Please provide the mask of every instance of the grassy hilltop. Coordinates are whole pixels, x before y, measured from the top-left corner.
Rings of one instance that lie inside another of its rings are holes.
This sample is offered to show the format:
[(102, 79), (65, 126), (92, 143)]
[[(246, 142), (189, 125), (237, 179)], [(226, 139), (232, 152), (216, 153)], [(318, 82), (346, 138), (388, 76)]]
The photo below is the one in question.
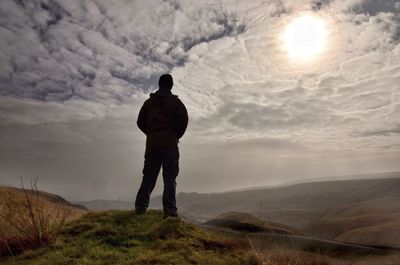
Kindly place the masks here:
[[(150, 209), (145, 215), (136, 216), (132, 211), (111, 210), (99, 212), (91, 212), (78, 205), (70, 203), (59, 196), (37, 190), (35, 183), (30, 189), (7, 187), (0, 187), (0, 264), (11, 265), (107, 265), (147, 264), (162, 265), (190, 264), (219, 265), (314, 265), (389, 265), (400, 264), (400, 251), (395, 249), (385, 250), (352, 248), (339, 246), (335, 243), (328, 244), (316, 239), (293, 240), (302, 233), (288, 226), (262, 220), (248, 213), (234, 212), (227, 212), (208, 222), (204, 226), (194, 225), (176, 218), (163, 219), (162, 212)], [(397, 197), (361, 202), (334, 209), (326, 215), (321, 222), (311, 226), (319, 229), (314, 232), (320, 234), (325, 231), (332, 231), (331, 238), (346, 236), (356, 238), (353, 233), (361, 232), (353, 227), (362, 222), (373, 226), (369, 234), (361, 231), (364, 237), (372, 238), (372, 243), (378, 242), (378, 233), (373, 233), (382, 222), (379, 214), (390, 213), (385, 218), (385, 227), (394, 228), (386, 238), (396, 240), (397, 216)], [(341, 229), (332, 229), (332, 221), (341, 225), (334, 226)], [(272, 233), (276, 236), (266, 236), (259, 232)], [(284, 240), (283, 235), (290, 236), (291, 240)], [(351, 222), (355, 217), (358, 222)]]
[(85, 264), (89, 265), (112, 264), (167, 264), (171, 265), (200, 264), (224, 264), (235, 265), (258, 264), (257, 260), (248, 252), (243, 252), (243, 246), (236, 242), (213, 235), (190, 224), (184, 222), (177, 218), (162, 219), (162, 213), (151, 209), (146, 215), (136, 216), (130, 211), (118, 211), (92, 212), (88, 213), (67, 225), (56, 243), (47, 247), (26, 251), (19, 255), (0, 260), (2, 264), (22, 264), (26, 265), (33, 264), (53, 265), (62, 264)]

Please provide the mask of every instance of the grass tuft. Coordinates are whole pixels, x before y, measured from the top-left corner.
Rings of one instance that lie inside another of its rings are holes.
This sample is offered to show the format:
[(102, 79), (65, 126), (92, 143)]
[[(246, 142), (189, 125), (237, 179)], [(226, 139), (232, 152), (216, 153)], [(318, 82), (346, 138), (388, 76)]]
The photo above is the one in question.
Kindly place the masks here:
[(37, 187), (37, 177), (31, 184), (30, 189), (26, 189), (21, 178), (21, 190), (9, 188), (2, 191), (2, 199), (0, 203), (0, 256), (14, 256), (26, 250), (48, 246), (56, 241), (67, 222), (73, 217), (72, 211), (71, 207), (63, 206), (47, 201), (41, 197), (41, 193)]

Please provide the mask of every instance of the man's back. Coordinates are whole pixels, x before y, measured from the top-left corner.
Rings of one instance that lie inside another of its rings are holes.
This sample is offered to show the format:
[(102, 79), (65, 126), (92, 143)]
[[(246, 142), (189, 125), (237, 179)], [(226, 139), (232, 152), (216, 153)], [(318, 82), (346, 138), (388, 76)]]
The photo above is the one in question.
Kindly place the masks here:
[(138, 115), (137, 125), (147, 136), (146, 146), (150, 147), (163, 146), (176, 146), (178, 142), (178, 139), (182, 137), (187, 127), (188, 119), (187, 111), (184, 105), (177, 96), (170, 93), (162, 93), (158, 92), (150, 94), (150, 98), (146, 100)]

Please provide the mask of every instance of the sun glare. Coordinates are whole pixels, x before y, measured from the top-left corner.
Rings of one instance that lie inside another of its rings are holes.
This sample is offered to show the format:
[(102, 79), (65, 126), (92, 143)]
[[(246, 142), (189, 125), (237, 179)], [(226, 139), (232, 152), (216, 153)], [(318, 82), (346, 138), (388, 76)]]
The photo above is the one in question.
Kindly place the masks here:
[(321, 18), (317, 16), (309, 15), (303, 15), (292, 20), (287, 26), (282, 36), (285, 49), (287, 53), (291, 58), (298, 59), (309, 59), (323, 52), (326, 46), (327, 30), (326, 26), (326, 22)]

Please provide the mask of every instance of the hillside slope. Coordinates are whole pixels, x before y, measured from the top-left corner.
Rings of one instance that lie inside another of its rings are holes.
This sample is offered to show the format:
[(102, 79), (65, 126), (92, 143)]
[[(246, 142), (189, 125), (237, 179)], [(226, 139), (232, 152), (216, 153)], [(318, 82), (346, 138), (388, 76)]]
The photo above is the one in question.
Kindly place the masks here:
[(394, 197), (390, 198), (385, 198), (340, 206), (333, 209), (320, 219), (310, 224), (306, 229), (308, 233), (321, 238), (333, 239), (341, 241), (363, 244), (389, 246), (396, 246), (400, 247), (400, 197)]
[(139, 264), (144, 265), (148, 264), (171, 265), (199, 264), (242, 265), (258, 264), (254, 257), (239, 249), (235, 242), (218, 237), (184, 222), (177, 218), (171, 218), (163, 219), (162, 212), (151, 210), (145, 215), (137, 216), (130, 211), (120, 211), (92, 212), (71, 223), (64, 231), (61, 238), (54, 246), (25, 252), (17, 257), (0, 260), (1, 264), (26, 265), (48, 265), (81, 264), (93, 265), (110, 264)]
[[(40, 198), (49, 203), (55, 204), (61, 206), (65, 206), (73, 208), (77, 210), (85, 210), (87, 209), (83, 206), (78, 204), (75, 204), (71, 203), (62, 197), (58, 195), (51, 193), (43, 191), (37, 190), (37, 194)], [(15, 198), (21, 200), (23, 200), (25, 195), (24, 194), (24, 190), (20, 188), (13, 187), (7, 186), (0, 186), (0, 201), (4, 201), (8, 195), (9, 197), (11, 192)], [(29, 194), (32, 194), (33, 190), (26, 189), (25, 191)]]

